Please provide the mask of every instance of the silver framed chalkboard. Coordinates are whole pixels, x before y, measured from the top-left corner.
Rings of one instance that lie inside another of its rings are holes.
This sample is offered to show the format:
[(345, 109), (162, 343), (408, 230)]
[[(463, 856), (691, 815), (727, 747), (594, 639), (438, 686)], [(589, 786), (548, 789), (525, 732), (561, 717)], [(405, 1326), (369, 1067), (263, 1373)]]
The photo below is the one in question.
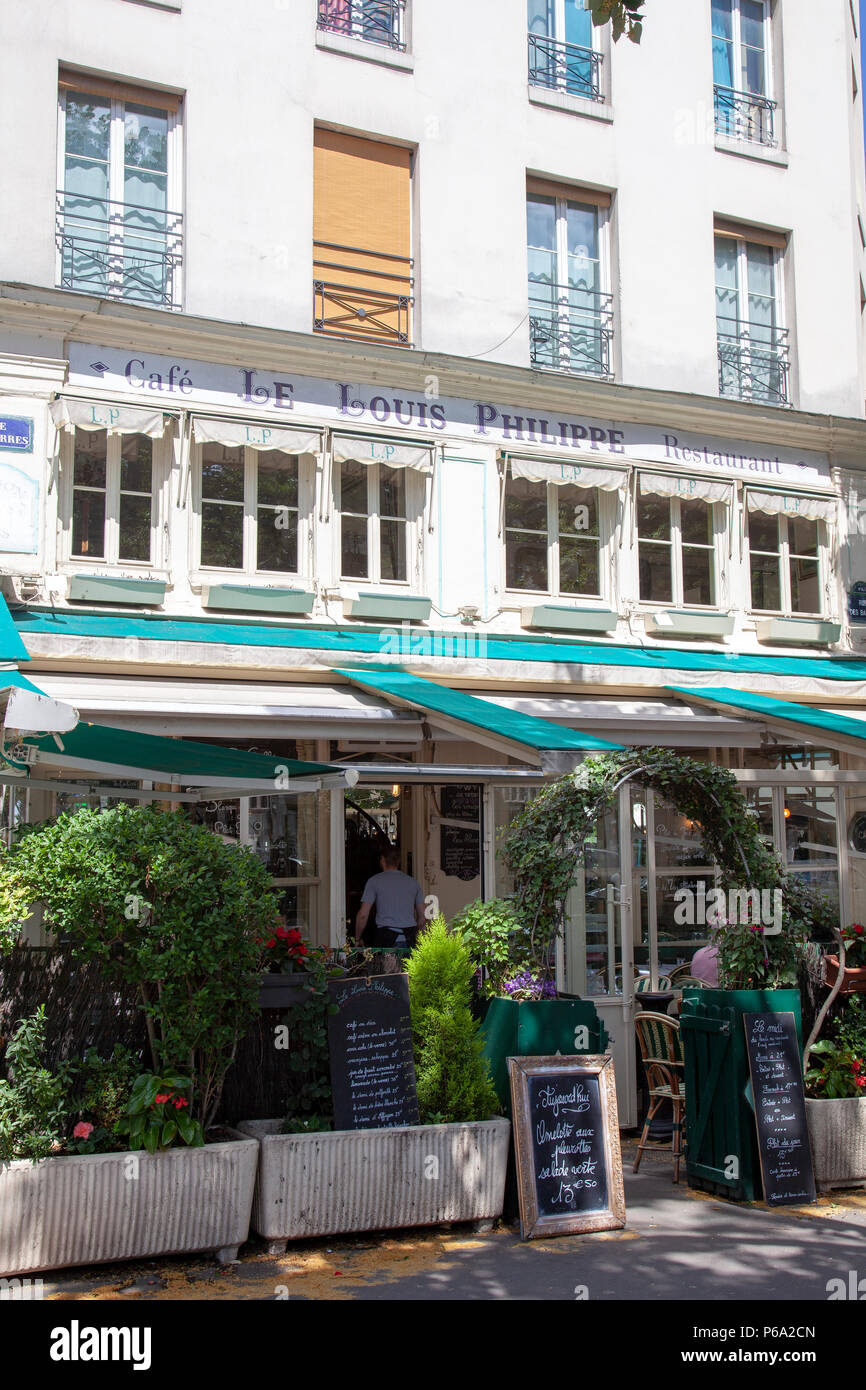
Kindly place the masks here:
[(613, 1058), (606, 1055), (508, 1057), (522, 1239), (623, 1228), (626, 1216)]

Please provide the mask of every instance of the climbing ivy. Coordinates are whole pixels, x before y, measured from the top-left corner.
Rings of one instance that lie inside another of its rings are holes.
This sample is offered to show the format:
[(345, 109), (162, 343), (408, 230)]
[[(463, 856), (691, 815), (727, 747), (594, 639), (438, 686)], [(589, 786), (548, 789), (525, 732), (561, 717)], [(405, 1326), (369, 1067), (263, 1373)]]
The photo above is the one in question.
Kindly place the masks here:
[(719, 976), (721, 987), (772, 987), (795, 982), (810, 913), (810, 901), (799, 884), (787, 876), (775, 852), (762, 841), (758, 820), (751, 813), (733, 774), (722, 767), (684, 757), (662, 748), (628, 750), (589, 758), (573, 773), (548, 786), (504, 829), (501, 855), (515, 879), (515, 907), (521, 923), (524, 953), (537, 971), (551, 977), (554, 969), (554, 944), (564, 925), (566, 899), (596, 822), (615, 801), (618, 788), (630, 779), (654, 790), (701, 827), (707, 861), (718, 864), (722, 886), (782, 890), (782, 932), (766, 936), (759, 924), (722, 923), (712, 934), (719, 951)]

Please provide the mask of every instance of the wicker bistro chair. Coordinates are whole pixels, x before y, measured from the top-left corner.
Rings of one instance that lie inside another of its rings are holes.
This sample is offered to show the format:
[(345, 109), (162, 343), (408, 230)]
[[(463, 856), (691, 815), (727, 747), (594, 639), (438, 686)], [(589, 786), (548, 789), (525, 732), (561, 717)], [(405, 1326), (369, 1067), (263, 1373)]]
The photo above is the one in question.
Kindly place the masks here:
[[(674, 1182), (678, 1183), (682, 1149), (682, 1139), (686, 1100), (683, 1076), (684, 1066), (679, 1024), (668, 1015), (651, 1012), (642, 1012), (635, 1015), (635, 1029), (647, 1079), (650, 1103), (638, 1145), (633, 1171), (638, 1172), (644, 1149), (657, 1150), (671, 1148), (674, 1161)], [(673, 1129), (670, 1143), (649, 1143), (647, 1139), (650, 1124), (664, 1101), (671, 1101), (673, 1108)]]
[(672, 968), (669, 972), (669, 977), (674, 988), (680, 988), (680, 979), (683, 977), (691, 977), (691, 962), (686, 962)]
[[(650, 992), (652, 985), (652, 977), (648, 975), (639, 977), (635, 983), (635, 993), (641, 993)], [(665, 975), (659, 975), (657, 978), (656, 992), (665, 992), (671, 989), (671, 981), (669, 977)]]

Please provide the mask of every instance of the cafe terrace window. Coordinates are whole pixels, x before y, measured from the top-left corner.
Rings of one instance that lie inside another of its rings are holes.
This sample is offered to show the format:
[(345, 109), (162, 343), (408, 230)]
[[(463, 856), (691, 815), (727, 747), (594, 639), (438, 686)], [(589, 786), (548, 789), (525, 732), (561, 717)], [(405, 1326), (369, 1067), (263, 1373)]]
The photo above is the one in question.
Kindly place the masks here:
[(504, 481), (503, 518), (505, 585), (507, 590), (540, 593), (557, 597), (580, 597), (600, 598), (606, 594), (605, 567), (615, 521), (615, 494), (624, 489), (626, 474), (623, 470), (559, 465), (548, 461), (511, 457), (507, 460)]
[(371, 438), (334, 436), (331, 443), (335, 506), (338, 516), (338, 570), (340, 579), (402, 584), (421, 582), (418, 548), (426, 494), (426, 478), (433, 470), (431, 447), (376, 440)]
[(836, 516), (835, 499), (778, 494), (749, 488), (747, 497), (749, 571), (751, 576), (751, 602), (753, 610), (794, 615), (820, 615), (824, 612), (823, 577), (827, 571), (827, 527), (833, 524)]
[(318, 431), (295, 430), (195, 417), (192, 432), (196, 447), (196, 500), (197, 552), (199, 569), (244, 574), (306, 575), (312, 572), (311, 520), (315, 462), (309, 456), (321, 449), (321, 437)]
[(640, 473), (636, 509), (640, 600), (644, 602), (707, 608), (718, 607), (718, 568), (716, 536), (725, 515), (725, 505), (731, 502), (731, 485), (710, 480), (669, 475)]
[(160, 542), (160, 485), (166, 469), (165, 418), (163, 412), (60, 397), (51, 405), (51, 415), (60, 432), (61, 482), (61, 560), (92, 562), (109, 567), (122, 565), (148, 567), (161, 563)]

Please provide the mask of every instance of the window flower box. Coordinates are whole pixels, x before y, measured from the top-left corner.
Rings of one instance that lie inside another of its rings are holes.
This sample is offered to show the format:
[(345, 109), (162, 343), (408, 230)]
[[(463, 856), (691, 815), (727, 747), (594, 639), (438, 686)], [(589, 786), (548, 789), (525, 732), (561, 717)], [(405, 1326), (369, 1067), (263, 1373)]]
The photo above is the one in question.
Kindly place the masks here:
[[(843, 982), (839, 990), (839, 994), (866, 993), (866, 966), (854, 967), (846, 966), (843, 973)], [(838, 956), (828, 953), (824, 958), (824, 984), (831, 988), (836, 982), (838, 976), (840, 964)]]

